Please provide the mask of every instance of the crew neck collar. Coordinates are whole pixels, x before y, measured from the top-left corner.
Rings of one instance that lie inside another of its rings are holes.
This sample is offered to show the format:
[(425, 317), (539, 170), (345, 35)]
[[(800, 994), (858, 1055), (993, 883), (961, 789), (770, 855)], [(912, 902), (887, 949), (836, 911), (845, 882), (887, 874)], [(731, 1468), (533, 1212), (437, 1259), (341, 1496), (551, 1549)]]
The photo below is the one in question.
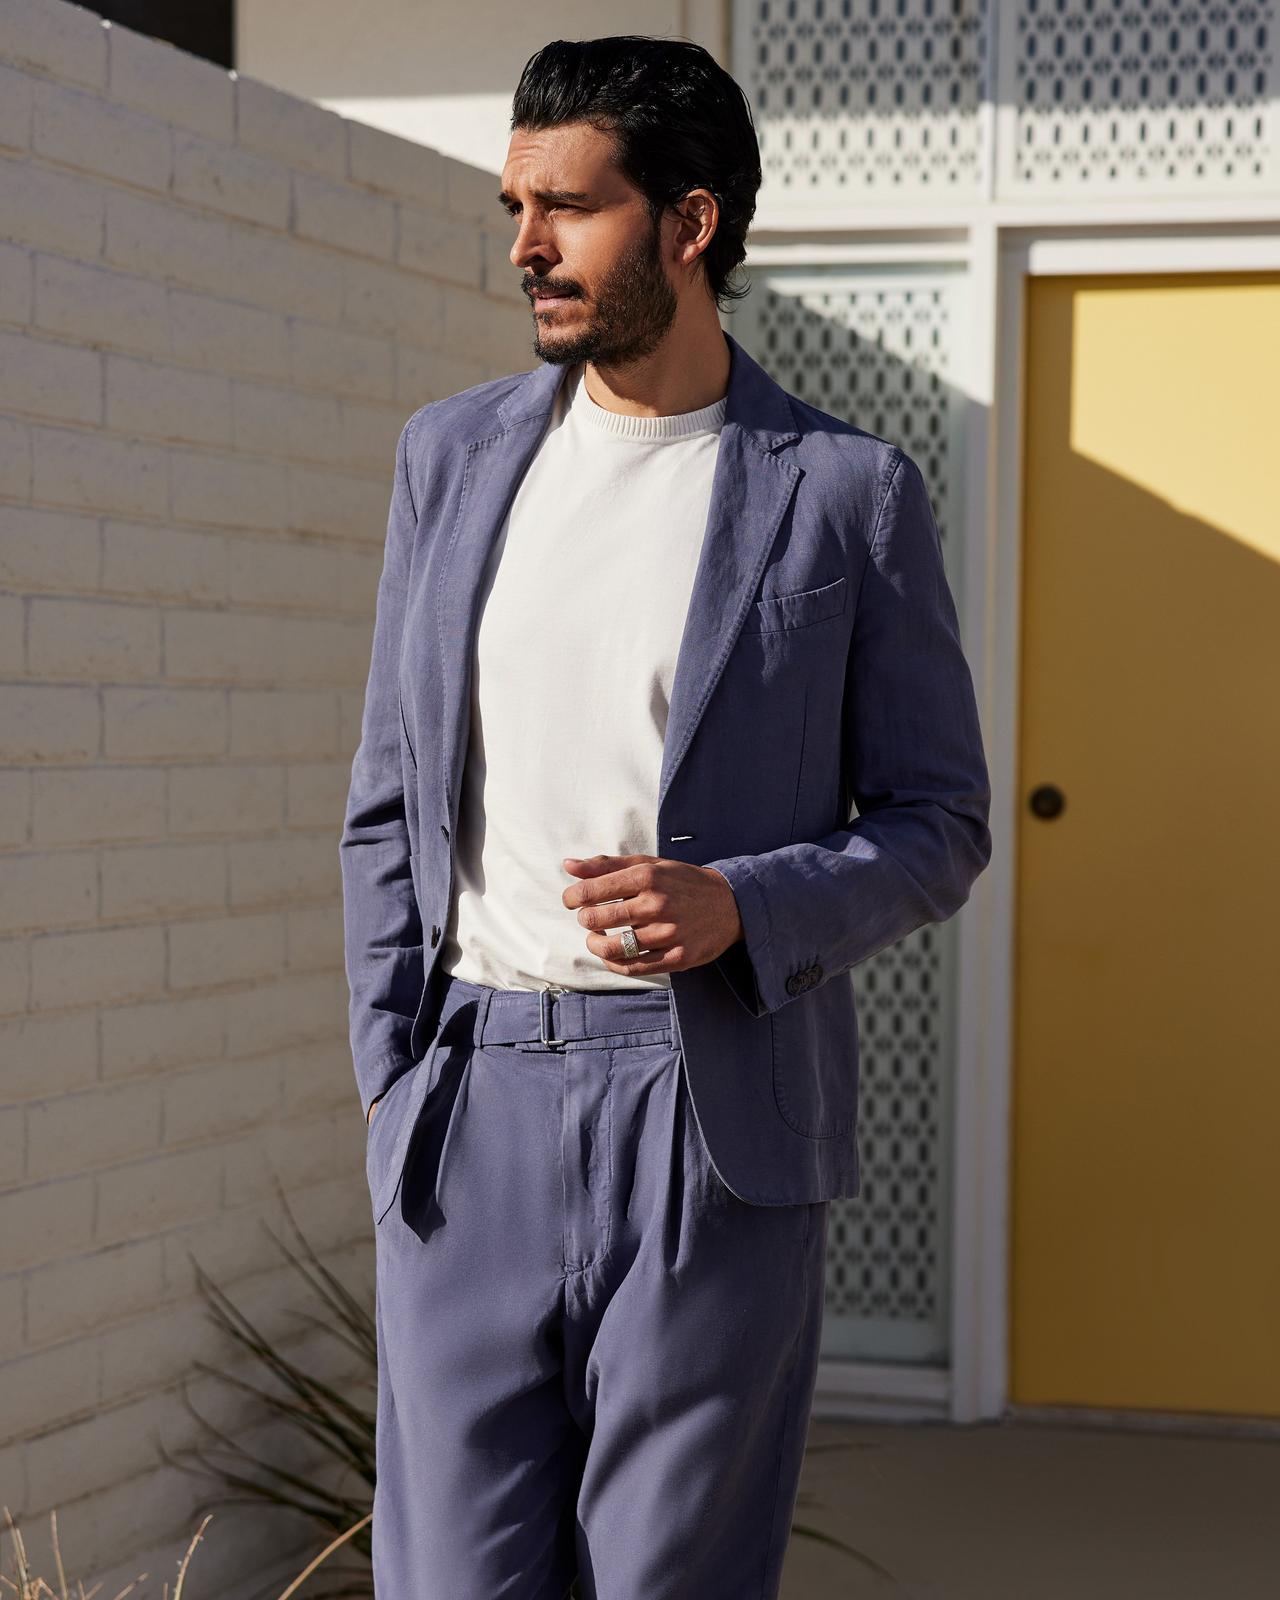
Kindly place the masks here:
[(653, 416), (641, 416), (616, 412), (601, 406), (591, 398), (585, 383), (585, 364), (578, 363), (572, 376), (573, 389), (570, 398), (570, 407), (574, 416), (596, 431), (616, 438), (646, 441), (658, 441), (684, 438), (699, 432), (719, 429), (724, 423), (727, 407), (727, 394), (708, 406), (687, 412)]

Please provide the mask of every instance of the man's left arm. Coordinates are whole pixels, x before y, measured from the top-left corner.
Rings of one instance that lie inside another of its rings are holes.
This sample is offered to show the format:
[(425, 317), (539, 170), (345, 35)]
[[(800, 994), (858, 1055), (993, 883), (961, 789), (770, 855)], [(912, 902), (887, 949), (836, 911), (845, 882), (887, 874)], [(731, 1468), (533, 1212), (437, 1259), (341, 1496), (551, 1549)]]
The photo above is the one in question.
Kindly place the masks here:
[[(846, 665), (843, 740), (849, 789), (859, 813), (854, 821), (817, 840), (706, 862), (728, 880), (737, 901), (744, 937), (716, 960), (735, 994), (754, 1015), (761, 1017), (844, 972), (927, 923), (946, 920), (960, 908), (991, 855), (989, 780), (971, 674), (963, 653), (955, 604), (945, 575), (940, 538), (921, 472), (911, 458), (898, 449), (865, 562)], [(821, 969), (817, 982), (788, 993), (786, 980), (815, 964)]]

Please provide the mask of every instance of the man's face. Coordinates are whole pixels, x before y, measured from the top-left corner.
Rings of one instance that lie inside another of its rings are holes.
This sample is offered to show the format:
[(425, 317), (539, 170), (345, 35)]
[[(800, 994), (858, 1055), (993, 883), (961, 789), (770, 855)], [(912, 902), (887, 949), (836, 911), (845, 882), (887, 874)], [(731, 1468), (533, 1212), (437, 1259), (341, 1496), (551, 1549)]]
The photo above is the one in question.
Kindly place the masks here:
[(535, 354), (550, 364), (589, 362), (605, 367), (626, 365), (650, 354), (668, 332), (676, 316), (679, 298), (662, 257), (669, 230), (652, 222), (643, 196), (613, 165), (611, 137), (587, 124), (576, 123), (536, 132), (514, 131), (502, 175), (500, 200), (518, 226), (509, 259), (525, 273), (521, 286), (533, 305)]

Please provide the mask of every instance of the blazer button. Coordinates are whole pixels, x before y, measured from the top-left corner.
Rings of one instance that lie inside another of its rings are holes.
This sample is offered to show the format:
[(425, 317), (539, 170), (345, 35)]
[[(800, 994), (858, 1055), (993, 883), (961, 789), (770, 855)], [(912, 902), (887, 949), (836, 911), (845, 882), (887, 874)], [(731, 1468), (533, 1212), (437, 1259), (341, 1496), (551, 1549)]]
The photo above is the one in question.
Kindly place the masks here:
[(430, 940), (431, 948), (435, 948), (439, 940), (441, 932), (440, 928), (433, 925), (431, 932), (431, 938)]
[(816, 964), (813, 968), (813, 978), (815, 983), (821, 979), (823, 974), (823, 970), (820, 964)]
[(786, 990), (788, 994), (794, 996), (800, 993), (804, 987), (804, 981), (802, 976), (798, 974), (793, 974), (787, 978), (785, 985)]

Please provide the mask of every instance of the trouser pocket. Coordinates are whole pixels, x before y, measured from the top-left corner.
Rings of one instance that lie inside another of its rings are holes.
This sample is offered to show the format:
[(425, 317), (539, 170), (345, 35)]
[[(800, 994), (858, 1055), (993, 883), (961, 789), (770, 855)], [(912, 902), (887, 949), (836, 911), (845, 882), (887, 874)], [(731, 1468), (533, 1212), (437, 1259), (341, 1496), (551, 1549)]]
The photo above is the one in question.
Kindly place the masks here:
[(392, 1134), (371, 1157), (370, 1187), (375, 1225), (383, 1221), (412, 1170), (412, 1196), (422, 1195), (425, 1186), (434, 1192), (435, 1179), (443, 1158), (447, 1138), (465, 1094), (466, 1073), (474, 1053), (469, 1042), (450, 1045), (437, 1038), (415, 1071), (419, 1077), (399, 1105)]

